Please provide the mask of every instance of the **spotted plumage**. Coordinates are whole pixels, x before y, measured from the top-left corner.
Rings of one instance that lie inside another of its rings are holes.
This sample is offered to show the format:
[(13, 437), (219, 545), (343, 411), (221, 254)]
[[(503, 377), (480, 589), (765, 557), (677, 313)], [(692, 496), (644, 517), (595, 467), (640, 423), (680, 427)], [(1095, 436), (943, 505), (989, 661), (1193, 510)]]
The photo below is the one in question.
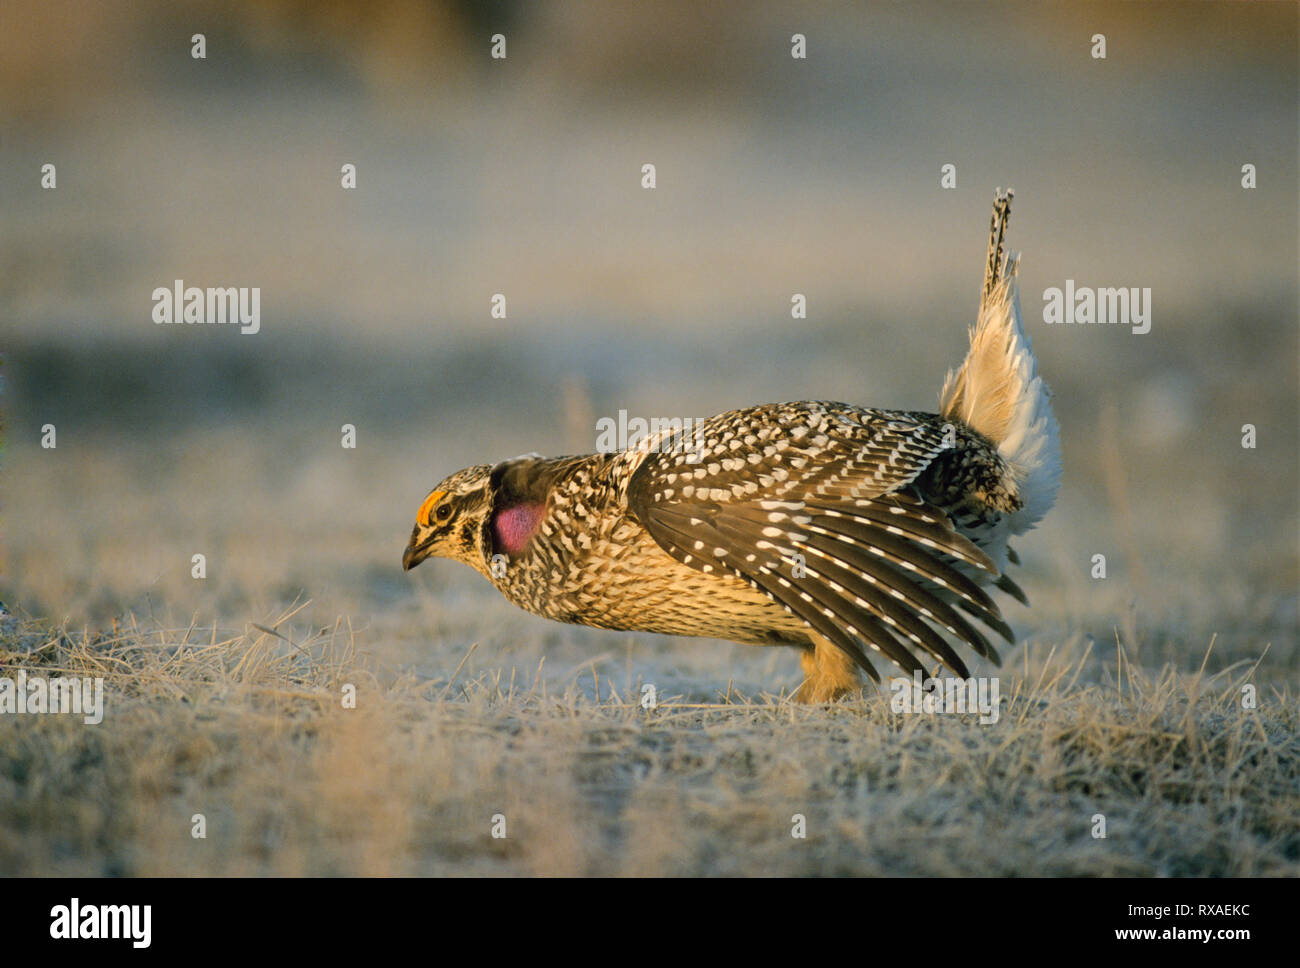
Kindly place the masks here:
[(1016, 260), (1002, 252), (1011, 195), (1000, 193), (995, 203), (985, 288), (968, 358), (945, 385), (940, 413), (876, 410), (829, 401), (763, 405), (719, 414), (687, 432), (669, 429), (624, 452), (548, 459), (532, 455), (461, 470), (438, 485), (421, 506), (403, 562), (408, 570), (432, 554), (457, 559), (477, 569), (516, 605), (551, 619), (605, 628), (722, 638), (752, 644), (785, 644), (803, 649), (806, 678), (796, 697), (813, 702), (836, 698), (857, 688), (860, 670), (876, 681), (881, 657), (908, 673), (938, 662), (964, 678), (970, 672), (953, 645), (961, 642), (996, 663), (999, 656), (980, 625), (1011, 642), (1014, 637), (985, 585), (1025, 598), (1005, 570), (1017, 560), (1006, 541), (1033, 526), (1054, 500), (1060, 472), (1055, 420), (1020, 320), (1015, 285)]

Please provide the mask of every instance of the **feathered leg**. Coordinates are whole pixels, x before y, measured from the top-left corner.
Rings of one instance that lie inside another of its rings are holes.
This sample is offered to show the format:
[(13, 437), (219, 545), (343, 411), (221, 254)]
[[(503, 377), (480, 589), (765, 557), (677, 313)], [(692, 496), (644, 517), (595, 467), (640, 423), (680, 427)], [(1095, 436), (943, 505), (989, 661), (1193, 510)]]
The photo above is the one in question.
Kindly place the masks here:
[(802, 650), (801, 661), (805, 676), (804, 681), (794, 695), (794, 701), (802, 703), (822, 703), (860, 694), (862, 682), (858, 669), (853, 660), (845, 651), (818, 635), (813, 635), (814, 644)]

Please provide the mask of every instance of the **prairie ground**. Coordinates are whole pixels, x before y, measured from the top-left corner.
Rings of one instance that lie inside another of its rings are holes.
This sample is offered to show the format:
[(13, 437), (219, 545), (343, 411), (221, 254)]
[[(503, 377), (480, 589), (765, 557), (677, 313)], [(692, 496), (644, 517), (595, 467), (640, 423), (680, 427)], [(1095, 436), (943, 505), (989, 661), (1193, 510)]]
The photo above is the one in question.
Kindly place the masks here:
[[(1255, 709), (1243, 708), (1242, 691), (1259, 669), (1246, 659), (1211, 672), (1142, 669), (1120, 648), (1107, 662), (1081, 641), (1027, 643), (1007, 658), (999, 721), (981, 726), (978, 716), (897, 715), (881, 697), (807, 708), (769, 691), (661, 694), (653, 709), (639, 703), (642, 681), (616, 653), (577, 662), (572, 644), (546, 664), (566, 670), (477, 668), (469, 651), (444, 675), (385, 674), (360, 651), (357, 631), (342, 623), (319, 630), (286, 615), (240, 629), (161, 627), (134, 621), (94, 633), (10, 621), (0, 648), (5, 673), (104, 677), (108, 715), (98, 727), (67, 716), (18, 716), (0, 752), (0, 867), (6, 874), (147, 875), (1300, 875), (1300, 708), (1295, 691), (1261, 687)], [(347, 683), (356, 687), (355, 709), (341, 703)], [(206, 837), (192, 836), (202, 814)]]

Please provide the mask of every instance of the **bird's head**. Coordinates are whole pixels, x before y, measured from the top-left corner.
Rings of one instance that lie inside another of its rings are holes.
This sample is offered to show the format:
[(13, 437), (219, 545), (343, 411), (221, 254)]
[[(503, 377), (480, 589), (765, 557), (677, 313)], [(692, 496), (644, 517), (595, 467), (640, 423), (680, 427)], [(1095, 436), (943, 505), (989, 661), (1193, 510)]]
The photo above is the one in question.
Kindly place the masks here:
[(488, 578), (489, 538), (486, 532), (492, 509), (490, 478), (492, 467), (488, 465), (476, 465), (449, 475), (430, 492), (417, 511), (415, 525), (402, 558), (403, 569), (408, 571), (429, 557), (442, 557), (466, 563)]

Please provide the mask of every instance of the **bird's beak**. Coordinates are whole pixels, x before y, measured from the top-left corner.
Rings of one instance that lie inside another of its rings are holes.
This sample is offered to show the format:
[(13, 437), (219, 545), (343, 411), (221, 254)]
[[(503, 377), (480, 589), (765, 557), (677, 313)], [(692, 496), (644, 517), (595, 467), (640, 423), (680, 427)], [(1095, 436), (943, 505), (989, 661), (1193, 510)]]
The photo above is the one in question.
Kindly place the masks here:
[(430, 550), (433, 543), (433, 534), (421, 542), (420, 530), (418, 526), (413, 532), (407, 547), (402, 556), (403, 571), (409, 571), (430, 556)]

